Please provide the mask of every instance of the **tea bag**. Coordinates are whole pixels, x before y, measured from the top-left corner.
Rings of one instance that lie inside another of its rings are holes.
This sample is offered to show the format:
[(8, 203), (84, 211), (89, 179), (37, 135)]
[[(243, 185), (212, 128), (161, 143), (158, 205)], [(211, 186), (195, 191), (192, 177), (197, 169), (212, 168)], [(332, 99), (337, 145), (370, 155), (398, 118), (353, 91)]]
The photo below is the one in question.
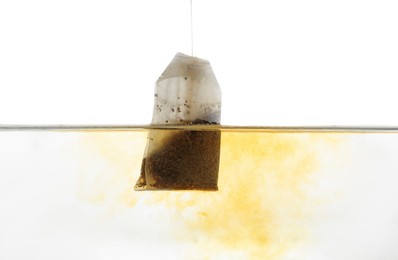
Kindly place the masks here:
[(209, 62), (205, 60), (183, 54), (178, 52), (156, 83), (153, 116), (151, 125), (190, 125), (190, 129), (151, 129), (148, 135), (147, 144), (141, 168), (141, 175), (135, 186), (135, 190), (219, 190), (217, 185), (220, 151), (220, 130), (208, 130), (192, 129), (192, 125), (215, 124), (220, 124), (221, 106), (221, 91)]

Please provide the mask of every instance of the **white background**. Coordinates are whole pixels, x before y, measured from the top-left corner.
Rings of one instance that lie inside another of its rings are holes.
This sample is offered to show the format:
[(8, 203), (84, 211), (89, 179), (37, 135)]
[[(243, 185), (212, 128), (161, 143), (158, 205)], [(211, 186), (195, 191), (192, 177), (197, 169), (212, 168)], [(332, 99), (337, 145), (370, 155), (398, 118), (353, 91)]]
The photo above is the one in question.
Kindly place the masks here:
[[(394, 1), (343, 0), (325, 1), (270, 1), (196, 0), (194, 4), (194, 55), (210, 60), (223, 91), (222, 124), (232, 125), (398, 125), (396, 94), (395, 90), (398, 85), (398, 3)], [(188, 0), (102, 1), (77, 0), (61, 1), (1, 0), (0, 5), (0, 124), (145, 124), (151, 121), (154, 83), (177, 51), (190, 54), (190, 13)]]

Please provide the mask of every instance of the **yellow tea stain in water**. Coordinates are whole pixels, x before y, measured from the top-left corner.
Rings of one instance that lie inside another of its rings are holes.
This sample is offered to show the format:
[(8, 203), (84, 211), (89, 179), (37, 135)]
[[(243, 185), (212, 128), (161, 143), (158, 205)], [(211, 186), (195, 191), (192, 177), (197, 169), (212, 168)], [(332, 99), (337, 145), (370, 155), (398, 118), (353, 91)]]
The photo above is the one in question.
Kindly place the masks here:
[[(222, 255), (223, 251), (232, 251), (236, 257), (244, 255), (251, 258), (262, 258), (268, 259), (279, 256), (288, 249), (296, 244), (306, 234), (300, 226), (300, 220), (306, 216), (307, 199), (301, 185), (306, 183), (308, 177), (316, 168), (316, 158), (308, 150), (305, 145), (307, 137), (292, 137), (288, 135), (255, 133), (250, 134), (234, 133), (225, 133), (222, 137), (222, 146), (219, 187), (221, 191), (211, 194), (193, 194), (192, 198), (198, 210), (199, 219), (185, 222), (189, 230), (198, 230), (204, 235), (200, 245), (208, 255), (202, 257)], [(178, 206), (184, 209), (184, 204)]]
[(147, 133), (143, 131), (125, 132), (110, 132), (95, 131), (82, 134), (82, 149), (80, 149), (82, 160), (80, 167), (81, 173), (78, 178), (78, 187), (77, 196), (84, 201), (92, 203), (104, 203), (116, 208), (121, 205), (130, 207), (134, 206), (137, 200), (132, 190), (134, 186), (136, 170), (140, 167), (142, 156), (145, 146)]
[(299, 246), (306, 241), (307, 235), (305, 226), (311, 216), (311, 209), (317, 202), (308, 195), (308, 191), (316, 184), (316, 174), (320, 167), (320, 159), (318, 155), (325, 149), (333, 149), (340, 140), (334, 134), (317, 133), (298, 133), (242, 132), (222, 131), (219, 182), (219, 191), (213, 192), (189, 191), (156, 191), (134, 192), (133, 188), (139, 172), (146, 141), (146, 132), (127, 133), (123, 132), (105, 133), (88, 133), (84, 143), (99, 152), (98, 156), (107, 161), (106, 166), (89, 177), (82, 175), (80, 183), (80, 197), (94, 203), (98, 197), (100, 202), (134, 208), (137, 201), (152, 205), (164, 205), (169, 208), (180, 228), (172, 235), (184, 242), (191, 241), (191, 245), (185, 248), (189, 258), (210, 259), (228, 258), (269, 259), (278, 259), (291, 249)]

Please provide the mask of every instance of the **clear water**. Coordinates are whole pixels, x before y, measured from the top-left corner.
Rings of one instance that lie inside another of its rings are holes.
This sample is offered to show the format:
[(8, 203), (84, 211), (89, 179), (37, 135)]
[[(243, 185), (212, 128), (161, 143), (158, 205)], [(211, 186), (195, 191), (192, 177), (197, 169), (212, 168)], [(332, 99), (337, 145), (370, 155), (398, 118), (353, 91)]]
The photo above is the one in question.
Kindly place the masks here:
[(217, 192), (195, 191), (133, 191), (139, 175), (149, 130), (149, 126), (49, 126), (45, 127), (3, 126), (0, 132), (0, 259), (9, 259), (21, 257), (85, 259), (95, 257), (102, 259), (130, 259), (134, 257), (186, 259), (392, 259), (398, 258), (398, 206), (396, 202), (398, 177), (398, 131), (394, 128), (310, 127), (306, 128), (189, 126), (185, 127), (156, 127), (164, 131), (221, 130), (220, 166)]

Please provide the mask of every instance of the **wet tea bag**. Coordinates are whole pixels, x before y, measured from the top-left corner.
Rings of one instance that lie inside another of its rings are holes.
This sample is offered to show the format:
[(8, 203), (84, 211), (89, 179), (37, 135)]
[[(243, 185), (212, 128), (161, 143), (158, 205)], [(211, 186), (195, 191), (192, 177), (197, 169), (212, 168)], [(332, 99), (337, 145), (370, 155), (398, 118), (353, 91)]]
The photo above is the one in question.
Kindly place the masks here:
[(151, 125), (190, 125), (190, 129), (153, 129), (149, 131), (146, 149), (141, 169), (141, 175), (135, 186), (135, 190), (218, 190), (217, 186), (220, 150), (220, 130), (195, 130), (194, 125), (213, 124), (219, 124), (221, 112), (221, 91), (209, 61), (179, 53), (178, 52), (156, 83), (153, 116)]

